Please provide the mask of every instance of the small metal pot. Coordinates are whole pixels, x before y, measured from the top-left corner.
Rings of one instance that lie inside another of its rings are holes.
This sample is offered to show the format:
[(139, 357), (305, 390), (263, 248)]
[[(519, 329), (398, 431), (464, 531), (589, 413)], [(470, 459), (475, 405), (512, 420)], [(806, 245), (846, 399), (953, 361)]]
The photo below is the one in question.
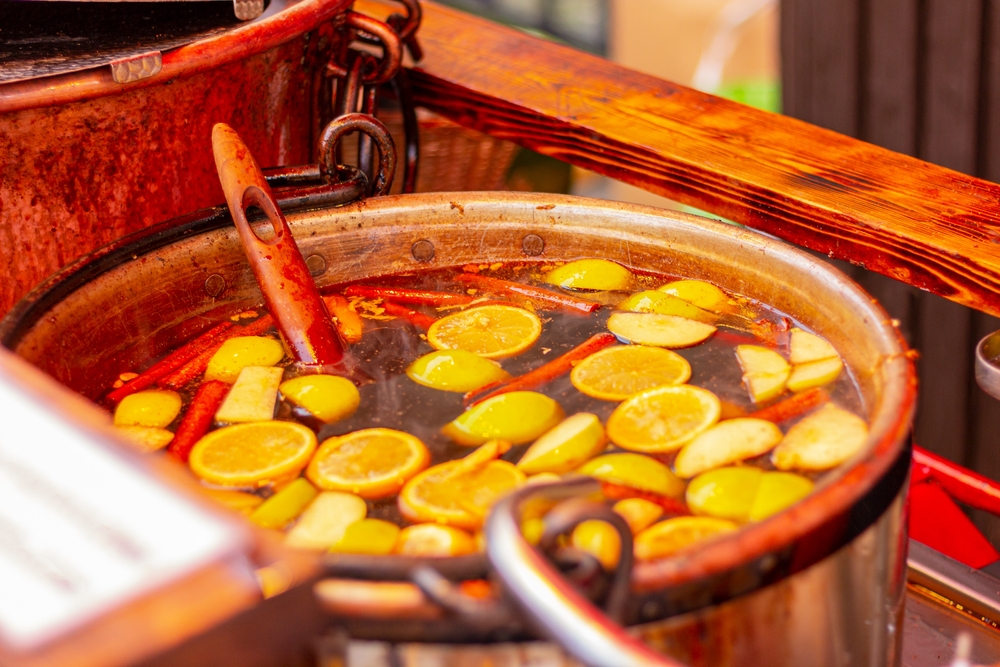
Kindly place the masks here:
[[(561, 260), (601, 256), (635, 269), (699, 277), (782, 310), (829, 340), (842, 353), (858, 384), (871, 430), (869, 445), (849, 463), (827, 476), (810, 497), (783, 513), (679, 557), (636, 565), (619, 609), (621, 620), (650, 645), (691, 665), (898, 665), (905, 580), (906, 533), (904, 503), (909, 461), (908, 438), (916, 393), (914, 369), (900, 335), (879, 305), (840, 272), (787, 245), (740, 228), (671, 211), (563, 196), (504, 193), (454, 193), (382, 197), (341, 207), (289, 213), (288, 220), (320, 287), (396, 272), (490, 261)], [(236, 234), (224, 213), (216, 210), (163, 224), (119, 241), (59, 272), (22, 301), (0, 325), (3, 343), (71, 388), (93, 399), (112, 383), (118, 370), (162, 352), (193, 334), (192, 324), (262, 301)], [(433, 604), (432, 613), (401, 615), (382, 608), (382, 620), (346, 613), (339, 619), (354, 635), (392, 639), (475, 640), (511, 637), (530, 627), (556, 638), (590, 664), (627, 664), (598, 654), (606, 623), (547, 576), (513, 526), (525, 490), (500, 503), (489, 522), (489, 565), (511, 594), (506, 604), (484, 610), (451, 598), (445, 580), (484, 575), (488, 565), (483, 557), (417, 562), (399, 557), (329, 558), (326, 571), (343, 579), (415, 579)], [(572, 484), (543, 490), (553, 494), (573, 492)], [(432, 564), (443, 577), (416, 566)]]

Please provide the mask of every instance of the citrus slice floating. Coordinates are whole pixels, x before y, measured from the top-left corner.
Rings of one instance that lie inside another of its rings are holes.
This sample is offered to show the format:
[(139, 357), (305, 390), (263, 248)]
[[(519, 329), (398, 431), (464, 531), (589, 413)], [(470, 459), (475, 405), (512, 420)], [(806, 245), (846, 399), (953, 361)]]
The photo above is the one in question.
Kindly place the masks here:
[(472, 407), (443, 428), (442, 433), (464, 446), (478, 446), (492, 439), (506, 440), (515, 445), (531, 442), (558, 424), (566, 414), (555, 400), (539, 392), (520, 391), (502, 394), (488, 399)]
[(317, 374), (303, 376), (282, 382), (279, 387), (279, 391), (286, 400), (306, 410), (322, 421), (330, 423), (350, 417), (357, 409), (360, 403), (360, 394), (357, 388), (350, 380), (339, 376)]
[(307, 468), (306, 475), (320, 489), (350, 492), (366, 499), (382, 498), (396, 494), (409, 479), (426, 467), (430, 459), (430, 454), (421, 440), (407, 433), (387, 428), (370, 428), (331, 438), (323, 442)]
[(621, 551), (621, 539), (616, 529), (609, 523), (599, 520), (586, 520), (577, 525), (572, 531), (570, 539), (572, 546), (594, 556), (601, 564), (606, 571), (612, 571), (617, 566)]
[(182, 405), (182, 399), (177, 392), (166, 390), (148, 390), (135, 393), (125, 397), (118, 405), (114, 413), (113, 423), (117, 426), (138, 426), (162, 429), (171, 423), (179, 413)]
[(296, 423), (280, 421), (266, 421), (228, 426), (209, 433), (196, 443), (190, 454), (189, 464), (195, 475), (206, 481), (223, 486), (240, 487), (253, 487), (265, 485), (277, 479), (299, 472), (308, 462), (317, 444), (316, 435), (308, 428)]
[(710, 391), (689, 385), (657, 387), (635, 395), (617, 407), (608, 420), (607, 433), (612, 442), (626, 450), (649, 453), (664, 453), (676, 451), (717, 422), (721, 412), (720, 400)]
[(740, 523), (747, 522), (758, 489), (763, 471), (754, 466), (734, 466), (714, 469), (695, 477), (689, 484), (686, 491), (686, 501), (693, 514), (710, 516)]
[(698, 280), (678, 280), (659, 287), (657, 291), (677, 297), (702, 309), (717, 313), (727, 312), (733, 308), (728, 296), (718, 287), (709, 283)]
[(345, 553), (375, 555), (388, 555), (392, 552), (396, 544), (400, 529), (396, 524), (378, 519), (364, 518), (349, 525), (340, 539), (330, 547), (329, 552), (334, 553)]
[(636, 558), (640, 560), (652, 560), (666, 557), (692, 545), (723, 534), (734, 531), (739, 527), (731, 521), (708, 517), (678, 517), (657, 523), (638, 534), (635, 539), (634, 548)]
[(205, 380), (218, 380), (233, 384), (245, 366), (272, 366), (278, 364), (284, 356), (284, 350), (282, 344), (276, 340), (268, 337), (248, 336), (238, 336), (226, 340), (210, 360), (205, 372)]
[(702, 309), (695, 305), (670, 294), (655, 290), (646, 290), (632, 295), (617, 305), (618, 309), (631, 312), (656, 313), (681, 317), (709, 324), (713, 324), (718, 319), (714, 314)]
[(417, 523), (433, 522), (470, 530), (474, 530), (481, 526), (491, 505), (504, 494), (520, 486), (525, 480), (525, 475), (512, 464), (501, 460), (489, 461), (470, 470), (465, 469), (460, 459), (438, 465), (419, 473), (406, 484), (398, 496), (399, 509), (406, 519)]
[(673, 474), (667, 466), (651, 457), (638, 454), (619, 452), (596, 457), (579, 468), (576, 472), (607, 482), (672, 498), (678, 498), (683, 495), (685, 486), (683, 481)]
[(691, 367), (687, 360), (678, 354), (666, 349), (636, 345), (608, 347), (587, 357), (573, 368), (570, 377), (573, 386), (583, 393), (594, 398), (611, 401), (623, 401), (638, 393), (658, 386), (683, 384), (691, 377)]
[(468, 351), (459, 349), (435, 351), (422, 356), (413, 362), (406, 370), (406, 375), (419, 384), (436, 389), (455, 392), (469, 392), (491, 383), (507, 379), (511, 376), (495, 362)]
[(773, 471), (763, 472), (748, 517), (750, 521), (760, 521), (773, 515), (796, 503), (811, 493), (815, 484), (807, 478), (793, 473)]
[(609, 291), (621, 291), (629, 289), (633, 279), (633, 275), (629, 270), (614, 262), (602, 259), (587, 259), (570, 262), (547, 273), (544, 278), (545, 282), (569, 289), (579, 289)]
[(637, 534), (657, 521), (664, 513), (664, 509), (659, 505), (648, 500), (640, 498), (628, 498), (614, 503), (613, 510), (624, 518), (633, 534)]
[(527, 310), (516, 306), (488, 304), (458, 312), (435, 321), (427, 331), (427, 340), (434, 349), (456, 349), (468, 351), (488, 359), (500, 359), (518, 355), (532, 346), (541, 334), (542, 325), (538, 317)]
[(450, 526), (431, 524), (422, 524), (404, 528), (398, 535), (394, 551), (399, 554), (412, 556), (439, 557), (457, 556), (473, 553), (477, 550), (474, 538), (464, 531)]

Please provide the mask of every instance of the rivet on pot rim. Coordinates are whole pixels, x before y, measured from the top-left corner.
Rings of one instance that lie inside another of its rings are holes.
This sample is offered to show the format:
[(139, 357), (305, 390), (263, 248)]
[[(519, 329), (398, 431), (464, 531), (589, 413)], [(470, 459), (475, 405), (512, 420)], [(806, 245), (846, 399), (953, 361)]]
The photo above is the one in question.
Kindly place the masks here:
[(306, 265), (312, 276), (318, 276), (324, 273), (327, 269), (327, 263), (324, 257), (318, 254), (314, 254), (307, 257), (305, 260)]
[(423, 239), (424, 240), (419, 240), (412, 245), (411, 252), (414, 259), (419, 262), (428, 262), (434, 257), (435, 251), (433, 243), (429, 240)]
[(545, 242), (541, 237), (535, 234), (530, 234), (525, 236), (522, 242), (522, 249), (525, 254), (531, 256), (536, 256), (541, 255), (545, 247)]
[(657, 601), (651, 600), (642, 604), (640, 610), (640, 614), (643, 620), (648, 620), (656, 618), (660, 615), (661, 610), (661, 606)]
[(205, 281), (204, 287), (207, 294), (212, 297), (217, 297), (226, 289), (226, 282), (222, 275), (216, 274), (212, 274)]

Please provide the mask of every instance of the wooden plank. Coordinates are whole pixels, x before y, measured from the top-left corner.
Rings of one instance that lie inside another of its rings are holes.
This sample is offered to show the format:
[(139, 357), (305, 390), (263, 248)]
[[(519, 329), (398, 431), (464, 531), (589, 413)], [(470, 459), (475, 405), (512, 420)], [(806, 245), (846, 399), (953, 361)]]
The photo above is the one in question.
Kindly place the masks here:
[(783, 89), (784, 112), (797, 118), (807, 119), (818, 126), (853, 136), (857, 136), (858, 118), (860, 11), (859, 0), (785, 0), (781, 5), (781, 29), (783, 73), (782, 80), (791, 84)]
[[(833, 257), (838, 257), (984, 311), (1000, 314), (1000, 187), (784, 117), (762, 112), (622, 68), (604, 60), (426, 2), (421, 37), (427, 56), (413, 72), (418, 103), (463, 124), (780, 236)], [(377, 2), (358, 0), (358, 10), (379, 13)]]

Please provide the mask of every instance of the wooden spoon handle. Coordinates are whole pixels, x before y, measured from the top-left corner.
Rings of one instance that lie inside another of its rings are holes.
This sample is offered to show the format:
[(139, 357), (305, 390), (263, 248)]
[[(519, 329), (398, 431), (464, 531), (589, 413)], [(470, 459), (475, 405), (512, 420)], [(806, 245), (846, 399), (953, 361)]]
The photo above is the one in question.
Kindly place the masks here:
[[(246, 254), (267, 306), (292, 356), (301, 364), (326, 365), (339, 363), (344, 355), (344, 346), (288, 226), (260, 169), (249, 150), (231, 127), (221, 123), (213, 127), (213, 151), (222, 188)], [(256, 233), (247, 219), (246, 211), (251, 205), (263, 210), (273, 229), (273, 236), (265, 241)]]

